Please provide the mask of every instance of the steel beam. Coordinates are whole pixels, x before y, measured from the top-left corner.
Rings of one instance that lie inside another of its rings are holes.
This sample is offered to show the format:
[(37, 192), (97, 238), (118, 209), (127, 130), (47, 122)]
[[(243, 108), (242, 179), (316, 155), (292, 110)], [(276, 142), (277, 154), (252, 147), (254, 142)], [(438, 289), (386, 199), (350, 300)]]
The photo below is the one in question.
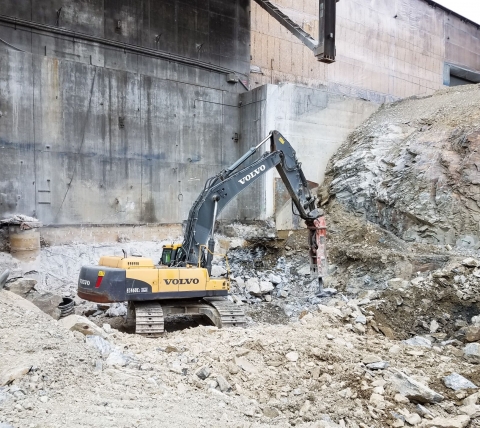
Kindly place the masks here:
[(327, 63), (331, 63), (335, 61), (335, 27), (336, 5), (337, 0), (319, 0), (319, 41), (315, 40), (310, 34), (305, 31), (285, 14), (276, 6), (268, 0), (255, 0), (257, 4), (265, 10), (283, 26), (299, 39), (305, 45), (312, 50), (319, 61)]

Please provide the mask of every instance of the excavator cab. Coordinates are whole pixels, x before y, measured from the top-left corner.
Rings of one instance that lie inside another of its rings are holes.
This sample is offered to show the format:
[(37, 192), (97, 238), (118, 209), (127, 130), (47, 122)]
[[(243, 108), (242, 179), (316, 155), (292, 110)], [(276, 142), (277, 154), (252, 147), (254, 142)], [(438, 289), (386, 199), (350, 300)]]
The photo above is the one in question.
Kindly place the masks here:
[(162, 253), (161, 258), (159, 264), (161, 265), (168, 266), (172, 266), (176, 263), (177, 259), (177, 255), (179, 257), (182, 252), (182, 245), (180, 244), (173, 244), (169, 245), (164, 245), (162, 248)]

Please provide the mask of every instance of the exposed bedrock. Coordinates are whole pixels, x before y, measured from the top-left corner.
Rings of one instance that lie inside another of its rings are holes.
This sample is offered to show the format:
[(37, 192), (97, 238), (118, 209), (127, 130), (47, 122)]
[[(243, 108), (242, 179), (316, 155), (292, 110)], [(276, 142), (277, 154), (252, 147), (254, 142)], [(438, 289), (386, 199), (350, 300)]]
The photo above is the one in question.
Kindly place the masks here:
[(447, 244), (470, 248), (480, 248), (480, 85), (470, 85), (438, 91), (434, 96), (419, 99), (413, 98), (384, 106), (351, 134), (330, 162), (322, 192), (323, 202), (334, 197), (350, 210), (365, 215), (366, 219), (380, 225), (405, 240), (436, 244)]

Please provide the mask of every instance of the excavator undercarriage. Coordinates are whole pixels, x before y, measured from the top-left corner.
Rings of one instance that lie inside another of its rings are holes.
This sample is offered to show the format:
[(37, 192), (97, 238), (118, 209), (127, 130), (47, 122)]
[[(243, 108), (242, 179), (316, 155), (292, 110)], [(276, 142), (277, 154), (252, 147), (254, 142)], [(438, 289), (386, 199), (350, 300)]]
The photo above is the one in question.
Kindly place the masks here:
[(246, 326), (246, 318), (242, 308), (223, 297), (212, 297), (198, 300), (199, 301), (187, 300), (157, 301), (145, 302), (129, 302), (126, 325), (135, 326), (135, 333), (150, 337), (157, 337), (164, 333), (164, 318), (168, 316), (177, 315), (203, 316), (208, 318), (217, 328), (234, 327), (242, 327)]

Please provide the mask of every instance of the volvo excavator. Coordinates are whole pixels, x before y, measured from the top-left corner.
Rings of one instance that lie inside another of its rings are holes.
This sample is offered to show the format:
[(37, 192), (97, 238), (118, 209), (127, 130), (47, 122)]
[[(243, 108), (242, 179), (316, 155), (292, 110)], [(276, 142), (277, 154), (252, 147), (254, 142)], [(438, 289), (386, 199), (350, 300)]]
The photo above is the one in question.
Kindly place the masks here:
[[(316, 199), (311, 193), (295, 151), (288, 141), (277, 131), (272, 131), (268, 136), (229, 167), (208, 180), (189, 212), (183, 243), (163, 246), (160, 262), (156, 266), (151, 259), (142, 257), (114, 256), (101, 257), (98, 266), (85, 266), (81, 268), (78, 284), (78, 296), (87, 300), (100, 303), (128, 302), (127, 322), (134, 324), (136, 333), (156, 338), (164, 332), (164, 317), (168, 315), (183, 314), (207, 316), (217, 327), (244, 326), (246, 321), (242, 308), (227, 299), (230, 288), (230, 277), (215, 278), (211, 276), (214, 247), (214, 230), (216, 219), (228, 203), (249, 186), (275, 167), (286, 186), (298, 215), (304, 220), (309, 231), (308, 239), (311, 274), (318, 279), (320, 290), (326, 271), (326, 252), (325, 247), (326, 227), (323, 215), (316, 207)], [(250, 158), (268, 141), (271, 148), (247, 166), (241, 166)]]

